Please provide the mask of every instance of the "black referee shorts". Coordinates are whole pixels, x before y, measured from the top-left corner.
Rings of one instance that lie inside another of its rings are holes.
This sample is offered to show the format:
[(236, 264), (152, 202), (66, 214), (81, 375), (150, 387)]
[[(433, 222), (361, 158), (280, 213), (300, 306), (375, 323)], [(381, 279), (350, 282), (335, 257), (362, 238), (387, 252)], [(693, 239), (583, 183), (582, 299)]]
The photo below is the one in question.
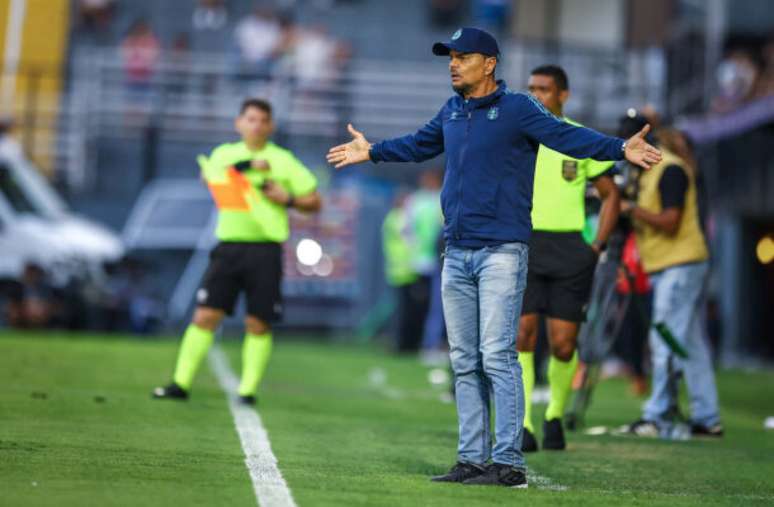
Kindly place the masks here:
[(597, 256), (593, 249), (585, 242), (579, 232), (561, 232), (533, 231), (530, 243), (527, 284), (523, 302), (522, 315), (540, 313), (550, 317), (575, 322), (583, 322), (590, 297)]
[(239, 294), (244, 291), (246, 298), (247, 314), (269, 323), (280, 320), (282, 313), (281, 282), (282, 276), (282, 245), (277, 243), (221, 242), (210, 254), (210, 262), (196, 295), (197, 305), (219, 309), (231, 315)]

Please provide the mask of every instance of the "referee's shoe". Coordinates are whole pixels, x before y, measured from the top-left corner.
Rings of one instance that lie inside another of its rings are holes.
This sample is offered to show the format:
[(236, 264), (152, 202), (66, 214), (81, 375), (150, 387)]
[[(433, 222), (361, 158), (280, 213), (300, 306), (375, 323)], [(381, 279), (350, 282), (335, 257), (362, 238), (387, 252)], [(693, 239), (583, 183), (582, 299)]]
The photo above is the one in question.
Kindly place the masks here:
[(152, 398), (157, 399), (168, 399), (186, 401), (189, 396), (188, 392), (177, 384), (173, 382), (169, 384), (170, 385), (155, 388), (152, 392)]
[(534, 435), (527, 427), (523, 428), (522, 441), (522, 452), (529, 453), (538, 451), (538, 446), (537, 441)]
[(543, 422), (543, 448), (547, 450), (563, 450), (566, 448), (566, 444), (561, 419), (557, 418), (549, 420)]

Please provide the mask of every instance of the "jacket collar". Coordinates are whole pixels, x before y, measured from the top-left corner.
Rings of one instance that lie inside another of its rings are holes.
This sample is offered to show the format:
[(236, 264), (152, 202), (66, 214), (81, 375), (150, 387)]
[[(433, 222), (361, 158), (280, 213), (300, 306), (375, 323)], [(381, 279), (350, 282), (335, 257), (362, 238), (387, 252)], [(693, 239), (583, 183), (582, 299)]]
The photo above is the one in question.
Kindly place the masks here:
[(472, 109), (486, 107), (500, 99), (503, 95), (507, 93), (507, 86), (504, 80), (497, 80), (497, 89), (490, 94), (482, 97), (472, 98), (466, 101), (460, 94), (459, 96), (460, 100), (465, 104), (467, 108)]

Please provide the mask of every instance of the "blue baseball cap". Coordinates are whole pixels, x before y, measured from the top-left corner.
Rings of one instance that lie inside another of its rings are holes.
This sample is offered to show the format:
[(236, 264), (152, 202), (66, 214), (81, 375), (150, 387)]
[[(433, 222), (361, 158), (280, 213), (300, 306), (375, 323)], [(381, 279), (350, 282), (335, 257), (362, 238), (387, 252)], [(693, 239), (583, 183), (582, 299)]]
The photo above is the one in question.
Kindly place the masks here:
[(499, 48), (497, 42), (493, 36), (484, 30), (470, 27), (464, 27), (459, 29), (451, 36), (451, 40), (448, 43), (438, 42), (433, 45), (432, 50), (435, 55), (444, 56), (449, 55), (451, 50), (466, 53), (479, 53), (488, 56), (499, 57)]

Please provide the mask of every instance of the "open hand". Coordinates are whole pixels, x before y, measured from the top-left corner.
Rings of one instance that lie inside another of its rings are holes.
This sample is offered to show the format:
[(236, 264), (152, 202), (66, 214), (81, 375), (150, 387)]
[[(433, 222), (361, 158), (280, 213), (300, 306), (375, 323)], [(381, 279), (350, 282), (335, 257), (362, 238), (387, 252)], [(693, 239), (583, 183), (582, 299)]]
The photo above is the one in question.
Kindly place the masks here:
[(354, 129), (353, 125), (348, 123), (348, 130), (354, 139), (347, 143), (332, 147), (327, 154), (327, 160), (329, 164), (334, 164), (337, 169), (350, 165), (368, 161), (370, 160), (369, 153), (371, 146), (362, 133)]
[(626, 141), (625, 154), (625, 158), (630, 162), (647, 170), (653, 165), (661, 161), (661, 152), (656, 148), (645, 141), (645, 137), (650, 130), (650, 125), (645, 125), (641, 131), (634, 135)]

